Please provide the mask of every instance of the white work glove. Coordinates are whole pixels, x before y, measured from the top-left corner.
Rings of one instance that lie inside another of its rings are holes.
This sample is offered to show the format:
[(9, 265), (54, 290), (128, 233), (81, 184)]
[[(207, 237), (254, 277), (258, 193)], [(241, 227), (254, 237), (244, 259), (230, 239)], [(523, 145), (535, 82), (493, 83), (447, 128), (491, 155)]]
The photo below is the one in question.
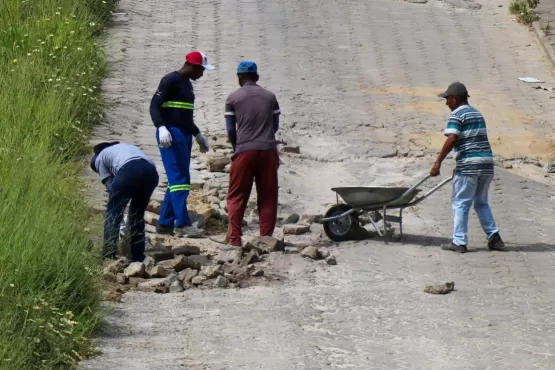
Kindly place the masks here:
[(202, 153), (204, 153), (208, 152), (209, 148), (209, 144), (207, 139), (201, 134), (200, 133), (195, 136), (195, 139), (199, 145), (201, 154)]
[(165, 126), (160, 126), (158, 129), (159, 141), (161, 146), (166, 148), (171, 146), (172, 142), (172, 138), (171, 134), (167, 129)]

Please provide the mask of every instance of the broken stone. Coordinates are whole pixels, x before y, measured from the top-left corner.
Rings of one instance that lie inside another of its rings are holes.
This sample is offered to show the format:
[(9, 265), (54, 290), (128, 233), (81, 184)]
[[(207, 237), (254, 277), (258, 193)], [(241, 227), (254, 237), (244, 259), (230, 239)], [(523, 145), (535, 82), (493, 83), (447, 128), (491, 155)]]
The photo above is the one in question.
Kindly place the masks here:
[(132, 287), (136, 287), (141, 283), (147, 281), (147, 279), (135, 277), (131, 277), (130, 279), (129, 277), (129, 283)]
[(191, 283), (196, 286), (200, 285), (205, 281), (208, 279), (204, 276), (197, 276), (193, 278), (192, 277)]
[(337, 265), (337, 261), (335, 256), (332, 255), (326, 258), (326, 263), (329, 265)]
[(204, 226), (205, 222), (205, 218), (203, 215), (195, 213), (196, 212), (189, 211), (188, 214), (193, 226), (198, 227), (196, 228), (202, 229)]
[(314, 260), (319, 259), (319, 253), (317, 248), (313, 246), (309, 246), (309, 247), (304, 248), (302, 252), (301, 251), (301, 256), (304, 257), (310, 258)]
[(290, 224), (288, 225), (284, 225), (283, 228), (283, 233), (286, 235), (301, 235), (310, 232), (310, 225), (296, 224)]
[(554, 157), (546, 166), (546, 172), (549, 173), (555, 173), (555, 159)]
[(143, 263), (145, 266), (146, 271), (150, 271), (156, 264), (156, 263), (155, 259), (150, 256), (147, 255), (144, 260)]
[(158, 201), (153, 199), (154, 200), (150, 200), (147, 207), (147, 211), (154, 213), (159, 215), (161, 212), (162, 203)]
[(115, 275), (115, 274), (123, 272), (125, 268), (129, 267), (129, 260), (125, 257), (121, 257), (115, 261), (111, 262), (110, 261), (104, 269), (104, 274), (111, 274)]
[(192, 260), (190, 258), (183, 255), (179, 255), (173, 259), (160, 262), (159, 265), (160, 265), (168, 269), (172, 269), (179, 272), (187, 268), (191, 268), (195, 269), (200, 270), (201, 266), (199, 262)]
[(119, 284), (127, 284), (127, 277), (122, 273), (118, 273), (116, 276), (116, 282)]
[(298, 146), (283, 146), (281, 149), (282, 152), (285, 153), (289, 153), (300, 154), (300, 147)]
[(297, 214), (295, 213), (291, 213), (283, 222), (283, 224), (295, 224), (300, 220), (300, 216)]
[(202, 267), (200, 274), (208, 278), (208, 279), (215, 278), (218, 276), (223, 274), (223, 269), (221, 265), (212, 265), (210, 266), (206, 266)]
[(246, 243), (243, 247), (247, 252), (254, 249), (260, 254), (265, 253), (275, 252), (284, 250), (284, 242), (271, 236), (257, 236), (251, 241)]
[(241, 263), (241, 266), (244, 267), (251, 264), (259, 261), (259, 255), (256, 249), (251, 249), (253, 250), (250, 250)]
[(225, 251), (219, 251), (218, 255), (214, 258), (214, 261), (219, 264), (232, 263), (239, 263), (239, 261), (241, 257), (241, 251), (238, 247), (237, 250)]
[(124, 273), (125, 277), (129, 278), (132, 277), (143, 277), (145, 274), (146, 269), (144, 264), (141, 262), (133, 262), (125, 269), (123, 273)]
[(146, 223), (151, 225), (156, 226), (158, 225), (159, 215), (156, 214), (151, 212), (146, 211), (144, 217), (144, 219)]
[(224, 288), (228, 287), (229, 283), (228, 279), (225, 277), (220, 275), (220, 276), (217, 277), (214, 285), (218, 287)]
[(317, 223), (324, 217), (321, 215), (306, 215), (304, 218), (304, 222), (309, 223), (307, 224)]
[(258, 277), (264, 276), (264, 270), (262, 268), (258, 267), (256, 267), (253, 272), (251, 276)]
[(220, 203), (220, 199), (218, 197), (214, 196), (209, 196), (208, 198), (207, 196), (206, 202), (210, 204), (218, 204)]
[(210, 262), (206, 256), (204, 255), (200, 255), (193, 255), (188, 257), (191, 261), (198, 262), (201, 266), (205, 266), (210, 264)]
[(173, 251), (164, 247), (159, 244), (153, 249), (145, 251), (145, 254), (152, 259), (156, 263), (173, 259), (175, 256)]
[(218, 189), (211, 189), (207, 191), (206, 190), (203, 195), (206, 202), (209, 202), (209, 198), (212, 197), (218, 198)]
[(190, 283), (192, 279), (198, 275), (198, 271), (194, 269), (188, 268), (179, 273), (178, 275), (178, 279), (184, 282), (189, 283)]
[(122, 300), (122, 293), (114, 291), (109, 291), (104, 297), (105, 300), (115, 302), (121, 302)]
[(178, 279), (177, 274), (172, 274), (167, 277), (163, 278), (156, 278), (148, 280), (141, 282), (136, 286), (139, 288), (151, 288), (163, 286), (168, 287), (170, 287), (173, 282), (178, 281)]
[(287, 246), (284, 248), (284, 252), (287, 253), (292, 254), (296, 254), (300, 252), (296, 246)]
[(169, 289), (170, 293), (175, 293), (182, 292), (185, 290), (181, 282), (179, 281), (175, 281), (170, 285)]
[(198, 255), (200, 254), (200, 249), (198, 246), (188, 245), (180, 245), (172, 247), (172, 250), (173, 254), (178, 255), (183, 255), (187, 256)]
[(163, 266), (155, 266), (151, 269), (150, 273), (150, 277), (153, 278), (164, 278), (170, 275), (170, 271), (166, 270)]
[(207, 160), (206, 165), (208, 169), (208, 171), (213, 172), (225, 172), (225, 167), (229, 164), (231, 163), (231, 159), (229, 157), (225, 156), (226, 157), (212, 157)]
[(325, 259), (329, 257), (330, 255), (329, 249), (326, 247), (322, 247), (318, 249), (318, 250), (320, 257), (321, 258)]
[(424, 290), (425, 293), (434, 294), (447, 294), (454, 290), (454, 282), (449, 282), (445, 283), (442, 283), (430, 285), (426, 286)]

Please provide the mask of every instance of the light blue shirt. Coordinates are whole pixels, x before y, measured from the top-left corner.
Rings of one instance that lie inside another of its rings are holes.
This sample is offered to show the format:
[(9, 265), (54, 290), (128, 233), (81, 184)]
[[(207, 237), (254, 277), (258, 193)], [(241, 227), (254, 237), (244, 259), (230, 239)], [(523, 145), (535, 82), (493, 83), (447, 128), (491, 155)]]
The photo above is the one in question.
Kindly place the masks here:
[(110, 177), (115, 176), (121, 167), (128, 162), (135, 159), (143, 159), (154, 165), (156, 164), (143, 152), (136, 146), (128, 144), (121, 143), (109, 147), (102, 150), (96, 159), (95, 165), (102, 181)]

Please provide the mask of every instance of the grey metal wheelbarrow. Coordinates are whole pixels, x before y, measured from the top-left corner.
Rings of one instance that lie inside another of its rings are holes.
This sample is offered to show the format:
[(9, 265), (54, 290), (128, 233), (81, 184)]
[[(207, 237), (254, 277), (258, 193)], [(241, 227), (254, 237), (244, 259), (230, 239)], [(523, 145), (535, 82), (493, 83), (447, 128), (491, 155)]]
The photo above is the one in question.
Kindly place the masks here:
[[(422, 191), (417, 188), (430, 178), (430, 174), (426, 177), (411, 187), (339, 187), (330, 189), (336, 193), (337, 204), (333, 205), (319, 222), (323, 224), (325, 232), (329, 239), (336, 242), (350, 240), (354, 237), (357, 230), (361, 228), (363, 223), (371, 223), (381, 237), (386, 235), (391, 222), (399, 224), (400, 236), (402, 236), (402, 224), (403, 210), (418, 204), (427, 198), (436, 191), (452, 180), (452, 177), (447, 178), (420, 197), (416, 196)], [(388, 215), (388, 210), (399, 210), (399, 216)], [(383, 219), (382, 230), (375, 224)], [(346, 204), (339, 203), (340, 196)], [(383, 212), (382, 216), (379, 211)]]

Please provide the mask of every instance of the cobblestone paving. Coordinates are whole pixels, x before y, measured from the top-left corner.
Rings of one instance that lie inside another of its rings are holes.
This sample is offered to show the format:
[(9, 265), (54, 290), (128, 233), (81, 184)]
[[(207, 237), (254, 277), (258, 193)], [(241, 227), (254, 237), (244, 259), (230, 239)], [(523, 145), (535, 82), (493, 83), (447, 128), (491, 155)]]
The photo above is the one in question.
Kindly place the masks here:
[[(430, 1), (424, 4), (387, 0), (292, 1), (199, 0), (194, 2), (123, 0), (121, 6), (128, 18), (112, 31), (112, 49), (127, 48), (124, 53), (115, 53), (114, 75), (106, 81), (107, 99), (118, 103), (108, 112), (106, 127), (100, 127), (97, 138), (116, 138), (137, 143), (159, 161), (147, 104), (161, 76), (180, 65), (185, 52), (195, 47), (207, 53), (217, 69), (195, 84), (199, 108), (196, 113), (199, 128), (223, 133), (223, 101), (236, 86), (234, 68), (243, 57), (258, 62), (263, 84), (278, 94), (283, 112), (282, 139), (301, 148), (301, 155), (286, 157), (280, 180), (282, 209), (303, 212), (323, 212), (334, 199), (331, 186), (411, 182), (428, 170), (441, 143), (441, 131), (447, 110), (434, 95), (458, 78), (469, 86), (471, 99), (485, 114), (496, 153), (501, 156), (526, 155), (545, 160), (553, 149), (555, 101), (546, 93), (516, 79), (529, 74), (553, 84), (548, 66), (532, 34), (509, 18), (504, 1), (484, 1), (479, 11), (458, 2)], [(87, 369), (442, 369), (555, 369), (554, 334), (554, 189), (550, 177), (539, 182), (499, 169), (491, 193), (493, 211), (511, 251), (502, 253), (489, 253), (475, 216), (471, 216), (471, 252), (464, 255), (442, 252), (437, 246), (452, 233), (448, 186), (407, 214), (404, 243), (375, 240), (332, 246), (340, 265), (328, 267), (303, 261), (297, 256), (272, 256), (273, 268), (289, 277), (284, 284), (232, 290), (188, 291), (182, 295), (125, 294), (127, 302), (111, 311), (103, 341), (104, 356), (82, 364)], [(437, 281), (455, 281), (455, 291), (445, 297), (423, 294), (424, 286)], [(207, 175), (194, 171), (195, 182)], [(197, 154), (197, 164), (205, 159)]]

